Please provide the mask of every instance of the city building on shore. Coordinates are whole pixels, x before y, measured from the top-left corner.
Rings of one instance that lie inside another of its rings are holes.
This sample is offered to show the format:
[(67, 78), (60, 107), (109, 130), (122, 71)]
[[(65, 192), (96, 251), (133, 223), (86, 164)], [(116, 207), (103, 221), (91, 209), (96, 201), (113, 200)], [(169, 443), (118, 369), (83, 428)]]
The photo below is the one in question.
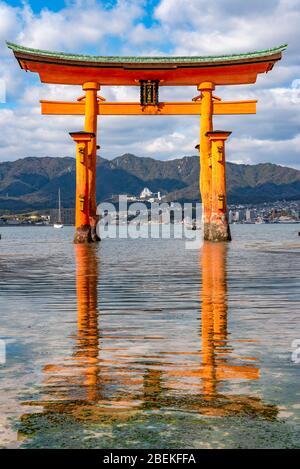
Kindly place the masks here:
[(251, 205), (231, 205), (229, 208), (228, 218), (230, 223), (252, 224), (255, 223), (300, 223), (299, 215), (300, 213), (300, 201), (276, 201), (274, 202), (257, 204), (257, 206)]
[(162, 197), (161, 196), (161, 192), (159, 191), (156, 193), (152, 192), (149, 188), (145, 187), (140, 194), (140, 199), (149, 201), (150, 202), (161, 201)]

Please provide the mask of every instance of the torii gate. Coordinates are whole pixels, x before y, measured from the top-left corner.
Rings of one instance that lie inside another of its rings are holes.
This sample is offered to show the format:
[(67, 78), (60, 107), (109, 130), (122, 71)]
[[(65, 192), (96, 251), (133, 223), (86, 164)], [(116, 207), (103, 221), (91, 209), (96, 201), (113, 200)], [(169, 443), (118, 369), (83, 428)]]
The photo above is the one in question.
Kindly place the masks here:
[[(94, 56), (45, 51), (27, 48), (11, 43), (6, 44), (12, 50), (22, 69), (38, 73), (42, 83), (58, 84), (81, 85), (86, 94), (75, 102), (63, 102), (41, 101), (42, 114), (63, 115), (85, 115), (84, 132), (72, 132), (71, 135), (76, 143), (76, 232), (75, 243), (99, 241), (96, 231), (97, 218), (96, 211), (96, 185), (97, 115), (201, 115), (200, 140), (200, 189), (203, 206), (204, 239), (214, 241), (225, 241), (231, 239), (227, 216), (225, 158), (224, 144), (231, 132), (213, 131), (212, 115), (256, 114), (256, 100), (223, 102), (213, 94), (216, 85), (231, 85), (255, 83), (258, 74), (269, 72), (280, 58), (287, 45), (261, 51), (227, 56), (195, 57), (128, 57)], [(139, 86), (141, 90), (141, 102), (107, 102), (97, 94), (101, 86)], [(200, 94), (189, 102), (159, 102), (158, 96), (159, 86), (196, 86)]]

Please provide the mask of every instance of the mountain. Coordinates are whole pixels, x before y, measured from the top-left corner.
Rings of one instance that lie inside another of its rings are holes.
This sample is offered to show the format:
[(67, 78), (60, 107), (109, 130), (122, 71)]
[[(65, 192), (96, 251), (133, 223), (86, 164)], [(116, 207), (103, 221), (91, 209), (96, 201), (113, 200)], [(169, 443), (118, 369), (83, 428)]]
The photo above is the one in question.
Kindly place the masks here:
[[(180, 201), (199, 201), (199, 156), (186, 156), (182, 158), (166, 161), (155, 160), (151, 158), (138, 157), (131, 154), (125, 154), (112, 160), (108, 160), (98, 157), (97, 162), (97, 201), (109, 200), (115, 195), (124, 193), (138, 195), (146, 185), (154, 192), (160, 191), (167, 196), (167, 200)], [(56, 206), (58, 188), (61, 188), (62, 201), (65, 208), (74, 207), (75, 187), (75, 159), (70, 157), (27, 157), (16, 161), (0, 163), (0, 210), (23, 211), (52, 208)], [(278, 200), (293, 200), (300, 199), (300, 171), (290, 168), (268, 163), (264, 164), (250, 165), (227, 163), (227, 179), (228, 199), (229, 203), (253, 203), (268, 202)]]

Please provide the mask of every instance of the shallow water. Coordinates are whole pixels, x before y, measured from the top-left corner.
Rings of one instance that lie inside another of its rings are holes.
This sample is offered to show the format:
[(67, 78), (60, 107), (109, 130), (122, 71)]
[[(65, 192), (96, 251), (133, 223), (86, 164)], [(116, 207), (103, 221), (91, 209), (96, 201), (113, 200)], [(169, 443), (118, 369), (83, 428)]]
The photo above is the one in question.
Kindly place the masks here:
[(207, 243), (199, 250), (187, 250), (183, 239), (105, 239), (97, 246), (76, 246), (72, 245), (73, 227), (55, 231), (50, 227), (0, 227), (0, 338), (6, 342), (7, 362), (0, 366), (1, 385), (0, 408), (0, 447), (57, 448), (207, 448), (300, 447), (300, 365), (291, 360), (292, 342), (300, 337), (300, 248), (299, 225), (236, 225), (232, 227), (234, 241), (228, 245)]

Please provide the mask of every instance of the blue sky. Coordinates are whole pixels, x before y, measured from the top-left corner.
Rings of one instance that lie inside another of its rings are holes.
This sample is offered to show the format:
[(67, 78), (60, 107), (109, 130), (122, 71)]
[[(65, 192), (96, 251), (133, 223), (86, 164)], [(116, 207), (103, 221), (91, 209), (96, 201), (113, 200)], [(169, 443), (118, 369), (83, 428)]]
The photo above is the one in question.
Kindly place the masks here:
[[(216, 94), (225, 100), (258, 99), (258, 111), (256, 116), (219, 116), (215, 118), (215, 126), (233, 131), (227, 149), (227, 160), (247, 164), (269, 162), (300, 168), (300, 59), (299, 54), (300, 32), (300, 0), (213, 0), (209, 2), (202, 0), (121, 0), (117, 1), (75, 0), (43, 2), (39, 1), (0, 1), (0, 84), (6, 87), (6, 102), (0, 104), (0, 127), (2, 134), (0, 146), (0, 162), (30, 156), (61, 156), (74, 155), (74, 147), (67, 132), (83, 128), (83, 119), (79, 117), (40, 116), (39, 99), (74, 100), (83, 93), (79, 87), (57, 86), (41, 84), (37, 76), (23, 72), (4, 43), (8, 40), (31, 47), (62, 51), (109, 55), (206, 55), (252, 51), (276, 46), (283, 43), (289, 44), (282, 61), (268, 74), (260, 77), (255, 85), (217, 88)], [(195, 153), (194, 146), (199, 140), (199, 121), (198, 117), (158, 116), (141, 118), (120, 116), (99, 118), (98, 129), (102, 157), (111, 158), (127, 152), (160, 159), (169, 159)], [(139, 89), (129, 87), (103, 87), (100, 93), (109, 100), (138, 100)], [(194, 87), (162, 87), (160, 93), (163, 100), (190, 100), (198, 93)]]

